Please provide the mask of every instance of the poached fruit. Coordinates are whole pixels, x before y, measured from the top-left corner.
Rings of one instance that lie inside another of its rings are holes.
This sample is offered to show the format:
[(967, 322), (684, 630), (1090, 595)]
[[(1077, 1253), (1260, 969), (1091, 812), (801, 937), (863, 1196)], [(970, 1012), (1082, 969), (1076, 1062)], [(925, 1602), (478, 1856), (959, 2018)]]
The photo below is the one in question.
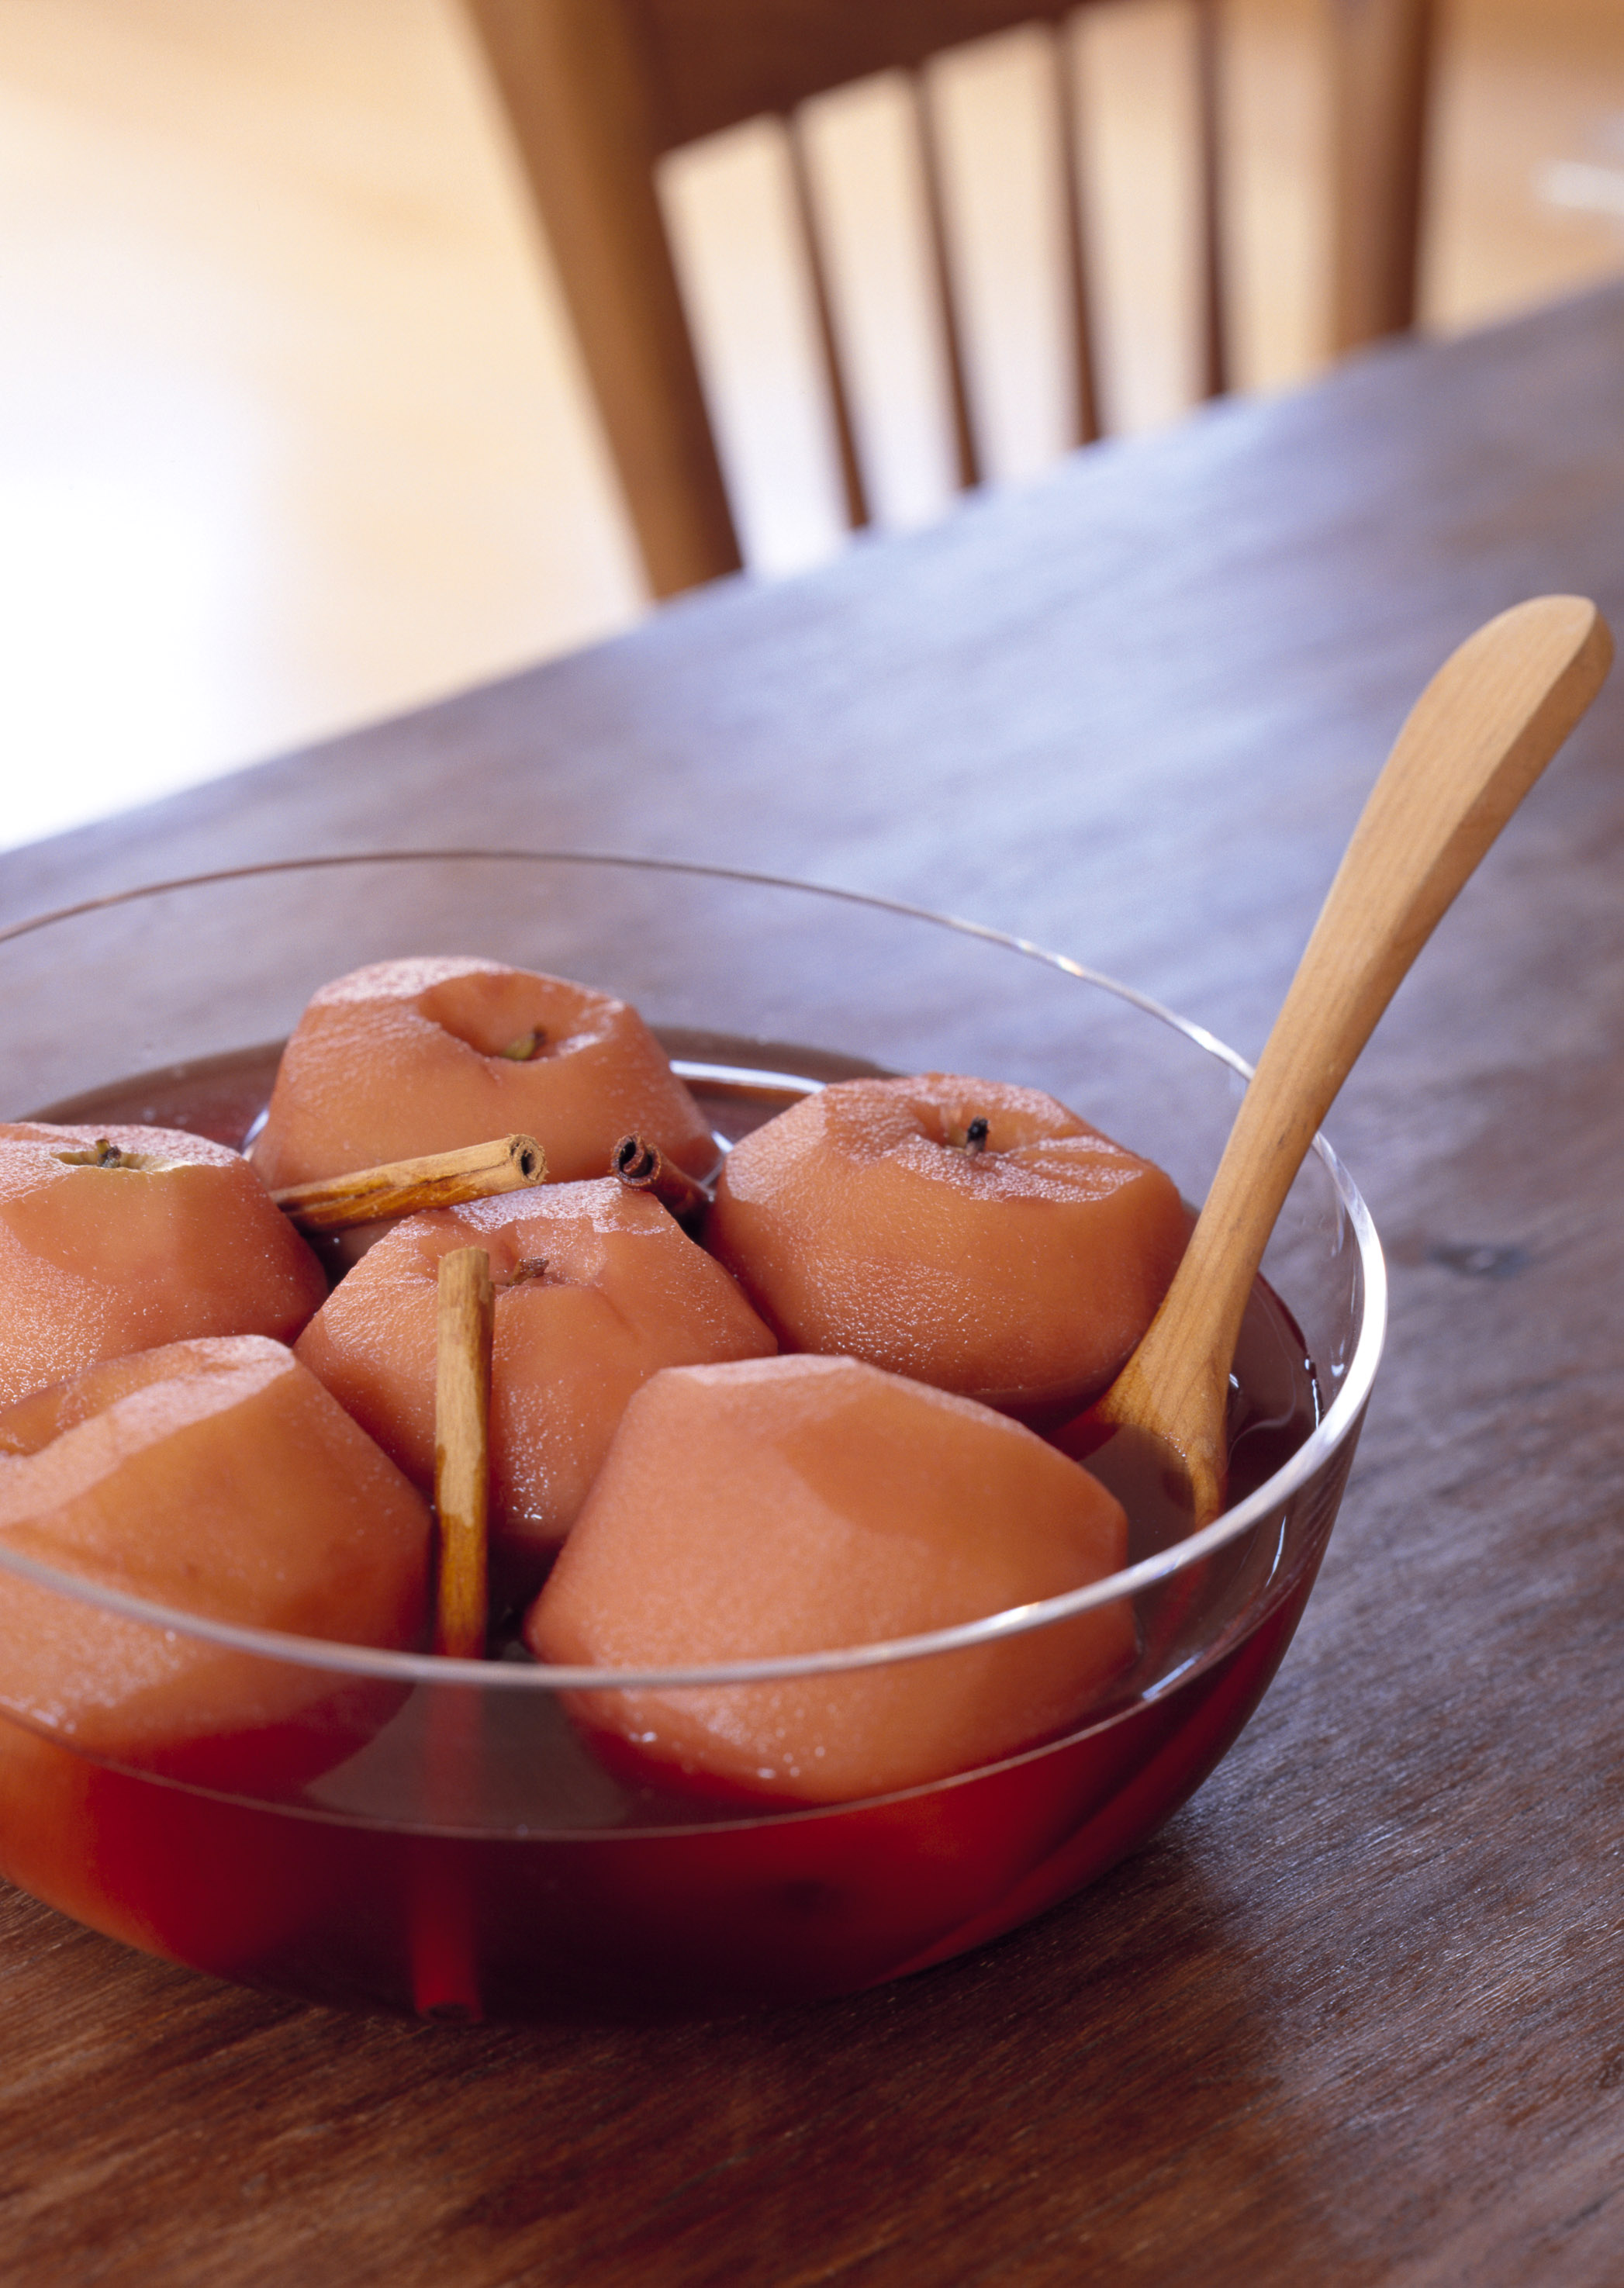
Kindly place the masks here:
[(486, 1249), (495, 1289), (490, 1420), (492, 1555), (517, 1594), (534, 1590), (586, 1498), (632, 1394), (662, 1368), (770, 1355), (775, 1342), (727, 1274), (685, 1235), (652, 1196), (606, 1179), (546, 1187), (404, 1219), (373, 1244), (299, 1337), (296, 1354), (418, 1485), (431, 1489), (434, 1474), (437, 1286), (440, 1260), (455, 1248)]
[[(1082, 1588), (1120, 1569), (1127, 1550), (1126, 1515), (1098, 1482), (1021, 1426), (972, 1402), (849, 1359), (801, 1355), (734, 1366), (669, 1370), (635, 1396), (575, 1529), (524, 1627), (539, 1658), (560, 1665), (646, 1669), (823, 1651), (938, 1631)], [(786, 1799), (832, 1803), (883, 1796), (987, 1764), (1065, 1728), (1133, 1658), (1135, 1629), (1126, 1605), (1111, 1604), (1043, 1632), (937, 1657), (757, 1685), (593, 1694), (579, 1712), (658, 1762)]]
[[(0, 1412), (0, 1543), (27, 1560), (212, 1620), (407, 1650), (422, 1641), (431, 1523), (424, 1501), (281, 1344), (252, 1337), (185, 1341), (94, 1366)], [(346, 1677), (148, 1623), (10, 1574), (0, 1603), (0, 1705), (13, 1720), (0, 1722), (0, 1872), (103, 1932), (210, 1969), (227, 1970), (305, 1924), (311, 1903), (284, 1851), (251, 1823), (213, 1841), (214, 1863), (176, 1882), (154, 1914), (147, 1855), (188, 1787), (294, 1793), (377, 1736), (406, 1696), (394, 1680)]]
[(787, 1349), (848, 1355), (1046, 1426), (1076, 1411), (1107, 1385), (1146, 1330), (1188, 1239), (1189, 1218), (1169, 1178), (1041, 1092), (956, 1076), (925, 1074), (903, 1079), (849, 1079), (806, 1097), (737, 1145), (722, 1168), (706, 1242), (733, 1273)]
[(197, 1133), (148, 1125), (86, 1125), (25, 1122), (0, 1124), (0, 1386), (2, 1406), (97, 1362), (189, 1338), (259, 1334), (290, 1342), (325, 1297), (326, 1282), (315, 1256), (269, 1200), (258, 1178), (237, 1151)]
[(616, 1142), (630, 1131), (640, 1131), (690, 1175), (707, 1176), (717, 1161), (717, 1145), (691, 1096), (637, 1012), (622, 1000), (576, 983), (468, 956), (378, 962), (332, 981), (313, 996), (281, 1056), (264, 1127), (250, 1148), (255, 1166), (272, 1190), (521, 1132), (543, 1139), (553, 1182), (604, 1175)]

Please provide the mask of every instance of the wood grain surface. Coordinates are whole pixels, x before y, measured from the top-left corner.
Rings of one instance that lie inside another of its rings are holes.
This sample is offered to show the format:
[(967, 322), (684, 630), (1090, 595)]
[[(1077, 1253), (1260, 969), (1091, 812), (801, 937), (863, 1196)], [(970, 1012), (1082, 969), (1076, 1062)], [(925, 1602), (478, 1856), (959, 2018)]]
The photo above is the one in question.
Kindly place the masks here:
[[(1262, 1712), (1211, 1783), (1137, 1861), (1022, 1934), (915, 1980), (831, 2006), (678, 2028), (453, 2030), (336, 2016), (225, 1988), (130, 1954), (12, 1894), (0, 1900), (0, 2268), (8, 2283), (698, 2284), (1200, 2283), (1613, 2284), (1624, 2276), (1624, 687), (1617, 678), (1437, 933), (1328, 1124), (1370, 1198), (1393, 1261), (1390, 1343), (1336, 1537), (1300, 1634)], [(0, 918), (135, 881), (254, 857), (402, 843), (572, 845), (756, 864), (965, 910), (1114, 970), (1256, 1051), (1377, 766), (1426, 675), (1471, 626), (1528, 592), (1576, 590), (1624, 620), (1624, 294), (1610, 293), (1470, 343), (1380, 354), (1295, 401), (1224, 409), (1154, 442), (1096, 449), (1039, 488), (979, 502), (931, 534), (861, 545), (825, 574), (775, 589), (735, 581), (672, 608), (629, 640), (0, 862)]]

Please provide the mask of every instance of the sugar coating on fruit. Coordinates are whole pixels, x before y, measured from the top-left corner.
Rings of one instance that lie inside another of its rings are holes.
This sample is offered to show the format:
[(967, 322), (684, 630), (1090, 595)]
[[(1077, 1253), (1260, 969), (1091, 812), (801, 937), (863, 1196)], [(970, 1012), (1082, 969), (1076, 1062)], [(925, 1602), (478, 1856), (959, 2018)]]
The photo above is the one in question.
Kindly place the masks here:
[[(847, 1359), (804, 1356), (664, 1372), (636, 1394), (562, 1556), (525, 1623), (530, 1648), (552, 1664), (654, 1668), (822, 1651), (929, 1633), (1076, 1590), (1116, 1571), (1126, 1559), (1126, 1518), (1100, 1483), (1021, 1426), (979, 1405)], [(854, 1800), (923, 1784), (994, 1760), (1065, 1728), (1133, 1656), (1134, 1625), (1119, 1601), (1066, 1622), (946, 1656), (763, 1684), (579, 1693), (574, 1714), (668, 1769), (707, 1775), (744, 1790), (814, 1801)]]
[[(353, 1643), (402, 1648), (419, 1642), (424, 1620), (430, 1521), (424, 1499), (281, 1344), (249, 1337), (184, 1342), (99, 1365), (0, 1412), (0, 1545), (74, 1577), (212, 1619)], [(124, 1617), (12, 1575), (0, 1599), (0, 1705), (81, 1746), (113, 1755), (281, 1723), (333, 1688), (321, 1669), (265, 1660)]]
[(229, 1148), (187, 1132), (136, 1126), (98, 1128), (38, 1123), (0, 1124), (0, 1406), (99, 1361), (185, 1339), (254, 1333), (291, 1341), (324, 1297), (327, 1284), (314, 1255), (273, 1204), (254, 1169)]
[(662, 1367), (771, 1355), (776, 1342), (726, 1272), (689, 1238), (652, 1196), (603, 1180), (547, 1187), (408, 1219), (376, 1243), (338, 1287), (300, 1339), (297, 1355), (418, 1484), (432, 1483), (438, 1269), (451, 1250), (476, 1245), (487, 1251), (495, 1294), (491, 1388), (492, 1534), (513, 1555), (545, 1556), (571, 1529), (631, 1394)]
[(963, 1076), (931, 1074), (905, 1079), (843, 1081), (805, 1099), (742, 1140), (727, 1158), (705, 1236), (787, 1348), (852, 1355), (1047, 1426), (1087, 1402), (1109, 1383), (1148, 1327), (1188, 1239), (1189, 1218), (1169, 1178), (1041, 1092)]
[(717, 1150), (702, 1115), (638, 1013), (626, 1003), (579, 984), (471, 957), (394, 960), (368, 965), (324, 986), (308, 1005), (282, 1056), (264, 1129), (250, 1153), (267, 1186), (275, 1188), (525, 1132), (539, 1137), (557, 1182), (604, 1175), (617, 1141), (638, 1130), (691, 1174), (708, 1175)]

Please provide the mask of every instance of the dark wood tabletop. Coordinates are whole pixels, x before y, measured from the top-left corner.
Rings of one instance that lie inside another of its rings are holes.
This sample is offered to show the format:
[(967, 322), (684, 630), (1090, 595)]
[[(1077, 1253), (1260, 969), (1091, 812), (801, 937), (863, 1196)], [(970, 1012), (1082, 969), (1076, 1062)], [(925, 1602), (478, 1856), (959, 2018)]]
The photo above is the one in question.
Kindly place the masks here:
[[(1137, 1859), (1019, 1934), (911, 1981), (819, 2007), (656, 2029), (440, 2028), (340, 2015), (225, 1987), (127, 1951), (13, 1893), (0, 1896), (0, 2270), (9, 2283), (682, 2284), (1214, 2283), (1616, 2284), (1624, 2279), (1624, 673), (1516, 819), (1401, 992), (1328, 1125), (1371, 1202), (1392, 1265), (1392, 1332), (1354, 1475), (1319, 1588), (1270, 1697), (1218, 1774)], [(0, 860), (0, 921), (106, 889), (251, 859), (377, 846), (516, 844), (716, 860), (920, 900), (1053, 943), (1164, 998), (1250, 1053), (1259, 1045), (1357, 810), (1412, 697), (1454, 643), (1496, 609), (1541, 590), (1588, 592), (1624, 628), (1624, 291), (1612, 291), (1468, 342), (1381, 353), (1291, 400), (1224, 407), (1157, 440), (1093, 449), (1034, 487), (978, 499), (927, 534), (863, 543), (823, 573), (775, 587), (732, 581), (667, 609), (627, 639)]]

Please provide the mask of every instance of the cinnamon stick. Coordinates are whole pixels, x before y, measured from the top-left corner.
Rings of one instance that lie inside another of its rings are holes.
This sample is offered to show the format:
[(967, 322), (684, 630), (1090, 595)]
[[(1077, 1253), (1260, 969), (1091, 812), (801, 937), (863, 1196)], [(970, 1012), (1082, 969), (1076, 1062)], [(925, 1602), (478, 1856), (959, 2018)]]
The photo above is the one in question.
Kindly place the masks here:
[(449, 1251), (440, 1264), (435, 1431), (435, 1501), (440, 1529), (434, 1650), (454, 1658), (482, 1657), (487, 1630), (487, 1543), (490, 1369), (494, 1322), (494, 1292), (487, 1250), (471, 1246)]
[(611, 1172), (630, 1189), (650, 1191), (678, 1222), (691, 1228), (701, 1219), (710, 1202), (705, 1189), (662, 1156), (656, 1146), (635, 1133), (622, 1138), (611, 1157)]
[(270, 1197), (299, 1229), (317, 1233), (338, 1232), (381, 1219), (409, 1215), (532, 1187), (546, 1180), (546, 1158), (535, 1137), (516, 1134), (454, 1151), (399, 1161), (273, 1191)]

